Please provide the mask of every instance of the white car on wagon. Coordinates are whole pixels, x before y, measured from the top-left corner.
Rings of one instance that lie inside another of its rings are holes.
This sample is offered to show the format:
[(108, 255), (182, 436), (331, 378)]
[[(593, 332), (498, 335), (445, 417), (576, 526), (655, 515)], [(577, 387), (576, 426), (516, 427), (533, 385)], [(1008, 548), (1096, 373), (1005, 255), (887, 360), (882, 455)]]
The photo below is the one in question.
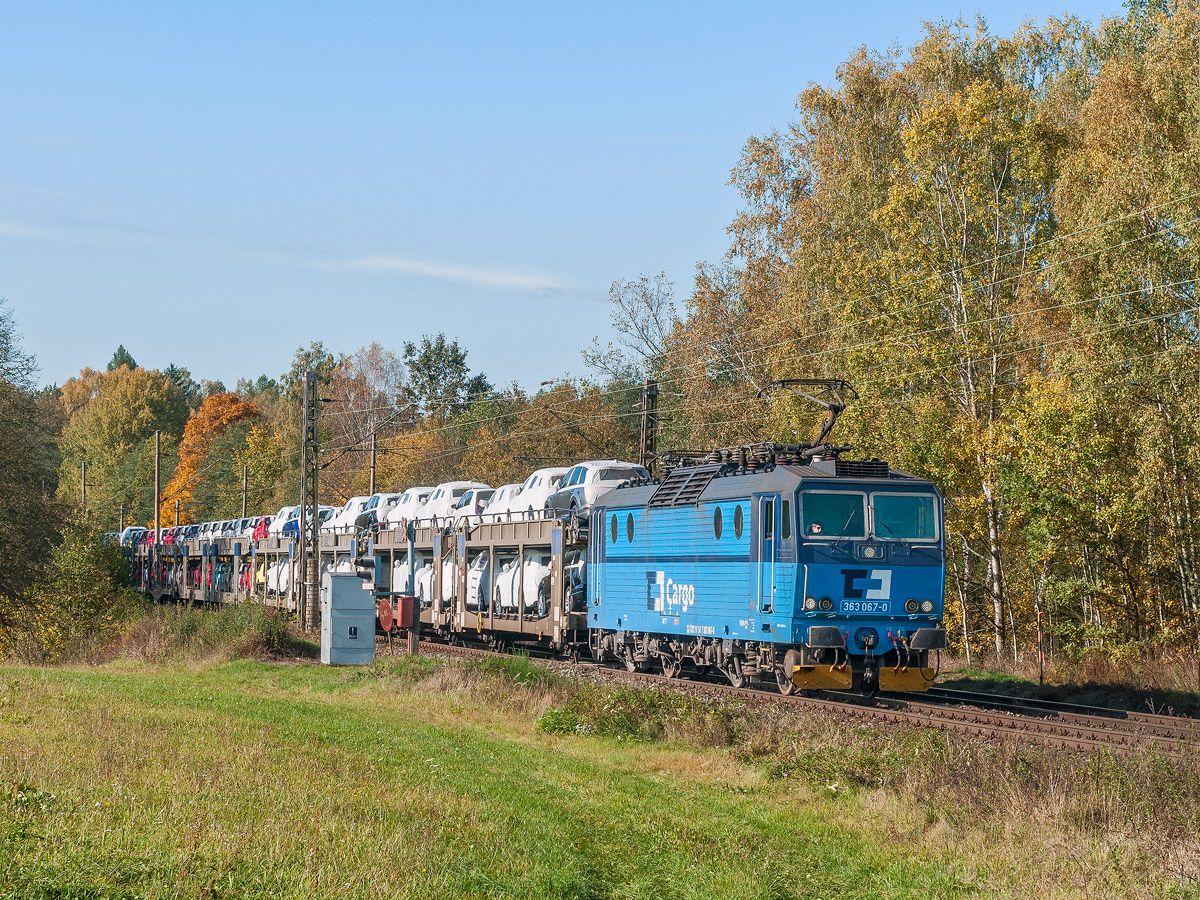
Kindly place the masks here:
[(564, 514), (584, 511), (596, 502), (603, 494), (629, 480), (649, 478), (649, 472), (640, 465), (616, 460), (595, 460), (578, 463), (563, 476), (558, 489), (547, 498), (546, 505), (554, 514)]
[(408, 488), (401, 493), (399, 499), (388, 511), (383, 523), (383, 527), (388, 528), (395, 527), (403, 521), (421, 518), (423, 506), (436, 488), (423, 486)]
[(515, 519), (524, 518), (537, 518), (543, 515), (547, 498), (560, 488), (565, 475), (570, 471), (567, 467), (550, 467), (537, 470), (530, 474), (522, 485), (513, 509)]
[(466, 493), (474, 489), (490, 489), (489, 485), (468, 481), (452, 481), (437, 486), (429, 496), (420, 510), (417, 518), (421, 520), (431, 520), (436, 524), (443, 524), (449, 519), (453, 518), (452, 513), (453, 508)]
[(522, 486), (521, 484), (506, 484), (496, 489), (491, 498), (482, 511), (481, 515), (484, 522), (502, 522), (511, 520), (519, 502), (519, 497)]

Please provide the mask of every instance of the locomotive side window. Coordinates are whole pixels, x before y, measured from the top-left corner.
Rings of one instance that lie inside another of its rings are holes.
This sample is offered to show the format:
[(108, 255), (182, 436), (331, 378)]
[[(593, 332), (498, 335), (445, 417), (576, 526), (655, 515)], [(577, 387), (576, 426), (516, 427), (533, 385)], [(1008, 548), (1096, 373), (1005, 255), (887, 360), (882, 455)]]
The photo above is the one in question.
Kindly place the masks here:
[(718, 505), (714, 511), (713, 518), (713, 530), (715, 539), (720, 540), (723, 528), (723, 518), (721, 509)]
[(617, 516), (614, 514), (611, 518), (611, 540), (614, 545), (617, 543), (619, 534), (619, 528)]
[(804, 491), (801, 495), (802, 504), (803, 532), (805, 539), (861, 538), (866, 536), (866, 497), (863, 493), (848, 492)]
[(626, 537), (628, 542), (632, 542), (634, 534), (634, 519), (632, 513), (629, 513), (626, 522)]
[(783, 499), (781, 509), (781, 535), (783, 540), (790, 540), (792, 533), (791, 508), (790, 499)]
[(743, 507), (739, 504), (735, 507), (734, 518), (734, 534), (735, 538), (740, 540), (743, 534), (744, 520)]
[(774, 534), (774, 500), (763, 500), (761, 505), (762, 515), (762, 534), (764, 540), (770, 540)]
[(872, 495), (873, 532), (877, 538), (899, 540), (936, 540), (938, 535), (937, 505), (932, 495), (876, 493)]

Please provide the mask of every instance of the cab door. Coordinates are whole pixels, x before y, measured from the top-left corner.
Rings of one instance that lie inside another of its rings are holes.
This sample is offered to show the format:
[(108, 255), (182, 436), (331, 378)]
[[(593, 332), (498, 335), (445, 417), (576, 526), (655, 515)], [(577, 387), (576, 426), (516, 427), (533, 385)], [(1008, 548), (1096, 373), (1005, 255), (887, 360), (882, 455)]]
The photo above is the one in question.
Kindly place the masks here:
[(776, 595), (776, 570), (779, 554), (780, 513), (781, 499), (778, 493), (755, 495), (755, 532), (754, 539), (758, 549), (757, 582), (757, 610), (768, 615), (774, 611)]

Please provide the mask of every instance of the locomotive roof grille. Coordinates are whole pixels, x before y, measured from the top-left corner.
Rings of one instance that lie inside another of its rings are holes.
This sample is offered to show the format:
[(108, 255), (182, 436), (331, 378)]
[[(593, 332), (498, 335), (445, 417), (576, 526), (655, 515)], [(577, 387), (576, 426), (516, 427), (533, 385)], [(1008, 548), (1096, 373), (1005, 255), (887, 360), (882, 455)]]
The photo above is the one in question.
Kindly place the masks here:
[(839, 477), (872, 478), (889, 478), (890, 468), (886, 461), (875, 459), (852, 460), (838, 458), (836, 462), (835, 474)]
[(703, 492), (722, 468), (719, 463), (701, 466), (681, 467), (672, 470), (659, 485), (647, 503), (648, 508), (676, 507), (698, 503)]

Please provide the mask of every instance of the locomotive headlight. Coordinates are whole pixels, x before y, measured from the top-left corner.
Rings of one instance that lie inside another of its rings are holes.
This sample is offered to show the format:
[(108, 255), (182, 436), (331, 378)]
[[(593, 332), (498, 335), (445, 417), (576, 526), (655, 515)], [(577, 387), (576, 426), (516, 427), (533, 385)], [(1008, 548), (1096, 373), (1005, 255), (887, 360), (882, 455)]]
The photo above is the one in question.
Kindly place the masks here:
[(811, 611), (817, 609), (817, 602), (815, 598), (811, 597), (806, 597), (803, 603), (804, 609)]
[(904, 605), (906, 612), (911, 613), (909, 614), (917, 613), (920, 605), (917, 600), (909, 598), (911, 599), (906, 600)]
[(827, 597), (824, 597), (819, 600), (820, 609), (827, 612), (832, 610), (834, 605), (832, 599)]
[(932, 613), (934, 609), (934, 603), (930, 600), (926, 600), (921, 602), (921, 608), (922, 612), (927, 613)]
[(862, 557), (868, 559), (875, 559), (880, 557), (881, 555), (880, 549), (874, 546), (866, 545), (862, 549)]

